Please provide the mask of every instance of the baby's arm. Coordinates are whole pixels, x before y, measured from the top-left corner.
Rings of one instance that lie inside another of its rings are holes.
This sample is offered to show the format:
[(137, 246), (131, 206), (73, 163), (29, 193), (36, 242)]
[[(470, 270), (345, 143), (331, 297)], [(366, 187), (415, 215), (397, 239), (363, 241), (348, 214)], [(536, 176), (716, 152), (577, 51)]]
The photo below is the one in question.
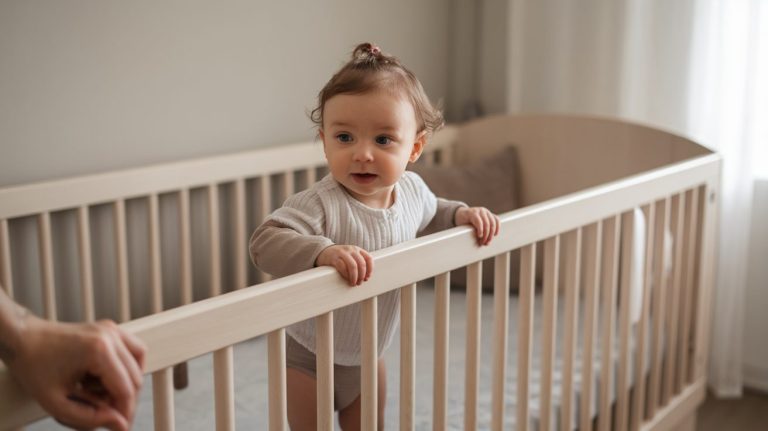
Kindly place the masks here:
[(336, 245), (328, 238), (317, 235), (304, 235), (273, 220), (268, 220), (257, 229), (251, 237), (249, 249), (254, 264), (260, 269), (275, 276), (280, 277), (288, 275), (318, 266), (331, 266), (337, 269), (341, 276), (348, 281), (351, 286), (358, 285), (370, 277), (373, 267), (371, 255), (361, 248), (350, 245)]
[(489, 244), (493, 236), (499, 235), (500, 221), (498, 217), (485, 207), (462, 207), (456, 210), (454, 218), (456, 225), (470, 224), (474, 227), (477, 235), (478, 245), (485, 245)]
[(302, 234), (273, 220), (268, 220), (260, 226), (251, 237), (249, 247), (251, 258), (256, 267), (276, 277), (280, 277), (296, 273), (314, 267), (318, 255), (325, 249), (334, 244), (331, 240), (319, 235), (308, 235)]

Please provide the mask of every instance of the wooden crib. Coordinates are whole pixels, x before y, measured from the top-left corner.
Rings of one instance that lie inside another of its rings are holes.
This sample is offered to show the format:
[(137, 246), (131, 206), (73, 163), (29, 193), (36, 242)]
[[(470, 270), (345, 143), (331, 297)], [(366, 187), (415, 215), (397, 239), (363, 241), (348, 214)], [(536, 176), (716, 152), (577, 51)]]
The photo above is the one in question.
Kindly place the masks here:
[[(430, 280), (434, 293), (432, 429), (447, 429), (450, 270), (467, 267), (463, 415), (463, 429), (620, 430), (694, 429), (696, 408), (704, 398), (715, 251), (720, 157), (682, 137), (644, 126), (602, 118), (533, 115), (492, 117), (445, 128), (429, 143), (428, 162), (462, 166), (492, 155), (503, 145), (515, 145), (520, 163), (522, 208), (501, 215), (501, 234), (487, 247), (477, 248), (470, 228), (458, 227), (375, 252), (376, 272), (361, 288), (349, 288), (331, 268), (318, 268), (272, 281), (249, 266), (246, 242), (251, 230), (288, 195), (309, 185), (324, 173), (321, 143), (303, 143), (151, 167), (0, 189), (0, 284), (20, 302), (49, 319), (84, 320), (112, 317), (148, 344), (147, 373), (151, 374), (155, 430), (175, 429), (172, 366), (212, 352), (216, 429), (232, 430), (235, 424), (233, 345), (265, 334), (268, 341), (269, 430), (286, 430), (285, 326), (311, 317), (317, 320), (318, 428), (334, 430), (332, 310), (362, 302), (362, 429), (376, 428), (376, 296), (399, 288), (401, 297), (399, 349), (399, 428), (414, 429), (416, 343), (415, 334), (417, 281)], [(19, 390), (4, 368), (0, 370), (0, 429), (15, 429), (45, 416), (42, 410)], [(482, 263), (486, 258), (494, 261), (491, 387), (480, 386)], [(520, 256), (519, 293), (510, 296), (510, 256)], [(490, 423), (477, 423), (483, 409), (489, 409)], [(478, 403), (479, 395), (490, 390), (490, 405)], [(534, 310), (540, 310), (540, 330), (534, 331)], [(516, 301), (516, 316), (510, 321), (510, 300)], [(633, 235), (639, 222), (644, 226), (644, 236)], [(515, 340), (510, 343), (509, 328), (514, 326)], [(537, 269), (544, 276), (537, 286)]]

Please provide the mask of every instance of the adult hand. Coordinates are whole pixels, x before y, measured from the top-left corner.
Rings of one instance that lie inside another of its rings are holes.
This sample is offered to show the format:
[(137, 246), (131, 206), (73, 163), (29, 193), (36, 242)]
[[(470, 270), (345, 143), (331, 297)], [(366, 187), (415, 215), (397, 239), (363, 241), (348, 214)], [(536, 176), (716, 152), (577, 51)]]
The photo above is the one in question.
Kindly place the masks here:
[(6, 361), (9, 369), (21, 385), (47, 412), (64, 425), (79, 429), (102, 427), (117, 431), (128, 430), (132, 424), (138, 392), (142, 384), (145, 348), (142, 342), (134, 336), (123, 331), (113, 321), (103, 321), (86, 324), (74, 324), (50, 322), (28, 314), (19, 328), (20, 341), (11, 358)]
[(373, 260), (369, 253), (362, 248), (352, 245), (335, 245), (324, 248), (316, 259), (317, 266), (331, 266), (337, 269), (340, 275), (352, 286), (359, 285), (370, 278), (373, 268)]

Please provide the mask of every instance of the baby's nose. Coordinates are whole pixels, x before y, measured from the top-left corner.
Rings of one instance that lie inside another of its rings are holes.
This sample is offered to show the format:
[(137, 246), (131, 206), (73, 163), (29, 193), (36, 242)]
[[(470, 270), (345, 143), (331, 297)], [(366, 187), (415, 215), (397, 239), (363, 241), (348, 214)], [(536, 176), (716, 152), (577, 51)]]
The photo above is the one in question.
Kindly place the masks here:
[(354, 155), (355, 159), (359, 161), (368, 161), (373, 160), (373, 152), (371, 147), (367, 145), (360, 145), (356, 150)]

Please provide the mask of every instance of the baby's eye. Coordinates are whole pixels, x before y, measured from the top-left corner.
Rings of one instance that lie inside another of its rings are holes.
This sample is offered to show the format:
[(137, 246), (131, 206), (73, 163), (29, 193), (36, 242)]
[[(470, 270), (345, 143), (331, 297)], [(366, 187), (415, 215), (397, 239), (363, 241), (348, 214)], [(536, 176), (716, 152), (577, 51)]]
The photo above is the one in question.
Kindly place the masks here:
[(391, 139), (389, 137), (385, 136), (378, 136), (377, 138), (376, 136), (375, 142), (380, 145), (386, 145), (390, 143), (391, 141)]
[(336, 135), (337, 140), (344, 143), (347, 143), (352, 141), (352, 137), (350, 134), (346, 133), (340, 133)]

